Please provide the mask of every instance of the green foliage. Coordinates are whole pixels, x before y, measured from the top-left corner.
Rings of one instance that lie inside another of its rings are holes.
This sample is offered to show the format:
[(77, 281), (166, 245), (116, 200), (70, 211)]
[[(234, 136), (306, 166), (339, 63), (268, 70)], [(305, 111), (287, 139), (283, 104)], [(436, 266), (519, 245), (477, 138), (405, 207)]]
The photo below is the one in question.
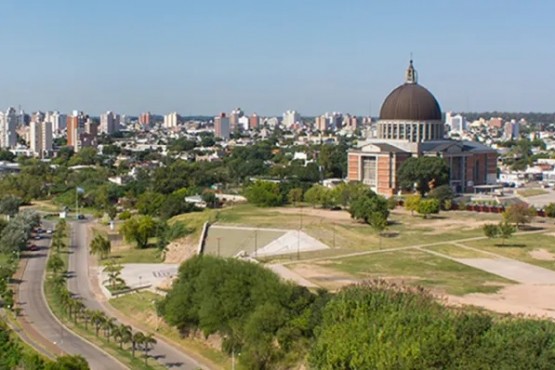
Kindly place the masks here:
[(406, 160), (401, 166), (398, 171), (398, 176), (400, 187), (405, 190), (413, 190), (416, 183), (416, 189), (422, 196), (429, 191), (431, 186), (435, 188), (448, 183), (449, 177), (449, 168), (443, 159), (439, 157), (431, 157), (425, 156), (423, 157), (412, 157)]
[(555, 218), (555, 203), (549, 203), (544, 209), (546, 216), (551, 218)]
[(0, 237), (0, 253), (10, 254), (16, 251), (24, 249), (34, 227), (38, 227), (40, 223), (40, 217), (37, 213), (26, 211), (17, 214), (13, 217), (10, 220), (5, 226)]
[(278, 183), (269, 182), (265, 181), (256, 181), (247, 187), (245, 191), (245, 195), (248, 201), (253, 204), (262, 207), (272, 207), (281, 205), (283, 201), (282, 196), (280, 191), (280, 187)]
[(125, 210), (119, 214), (118, 219), (124, 221), (130, 219), (132, 217), (132, 213), (128, 210)]
[(398, 203), (396, 197), (394, 195), (388, 198), (387, 197), (387, 201), (388, 209), (390, 210), (394, 210), (397, 206)]
[(305, 288), (281, 281), (273, 272), (259, 265), (234, 259), (221, 259), (209, 256), (197, 256), (188, 260), (180, 267), (178, 279), (158, 308), (168, 323), (175, 326), (183, 333), (190, 333), (200, 330), (206, 335), (218, 333), (224, 337), (223, 348), (228, 353), (242, 353), (240, 361), (245, 368), (252, 369), (275, 368), (287, 368), (287, 361), (298, 361), (306, 350), (307, 341), (313, 334), (314, 327), (318, 320), (320, 309), (327, 298), (326, 294), (314, 295)]
[(295, 205), (300, 202), (302, 201), (303, 195), (303, 189), (301, 188), (293, 188), (288, 192), (287, 199), (289, 203)]
[(3, 196), (0, 200), (0, 213), (8, 216), (12, 217), (19, 212), (19, 208), (22, 204), (22, 200), (19, 198), (15, 196), (11, 195)]
[(499, 230), (498, 225), (492, 224), (484, 224), (483, 227), (484, 235), (489, 238), (496, 238), (499, 234)]
[(439, 213), (440, 209), (440, 203), (438, 199), (423, 199), (419, 201), (417, 212), (422, 215), (426, 218), (431, 214), (435, 214)]
[(442, 185), (434, 188), (428, 193), (429, 198), (433, 198), (438, 200), (442, 209), (446, 210), (452, 207), (447, 208), (446, 206), (446, 202), (451, 202), (454, 198), (455, 194), (450, 186), (446, 184), (447, 185)]
[(309, 356), (309, 364), (316, 369), (511, 369), (529, 368), (547, 369), (555, 358), (555, 343), (551, 338), (555, 333), (555, 325), (546, 320), (540, 321), (519, 318), (494, 320), (491, 316), (466, 310), (462, 311), (449, 309), (437, 302), (434, 297), (418, 288), (399, 288), (380, 281), (347, 287), (333, 297), (324, 310), (323, 318)]
[(137, 248), (146, 248), (148, 245), (149, 238), (154, 237), (156, 234), (157, 223), (151, 216), (139, 215), (140, 216), (135, 216), (125, 221), (121, 228), (121, 231), (126, 241), (136, 243)]
[(346, 177), (347, 171), (347, 154), (348, 146), (344, 139), (340, 139), (340, 141), (337, 145), (331, 144), (325, 144), (321, 145), (318, 160), (320, 165), (322, 166), (324, 178), (342, 178)]
[(384, 197), (379, 196), (370, 189), (365, 189), (367, 191), (356, 194), (350, 201), (349, 212), (352, 218), (363, 221), (371, 225), (374, 223), (379, 227), (385, 222), (387, 222), (387, 218), (389, 215), (389, 210), (387, 201)]
[(408, 196), (405, 198), (404, 205), (405, 209), (410, 211), (412, 216), (416, 210), (417, 211), (418, 211), (419, 205), (422, 199), (421, 195), (417, 194), (412, 195)]
[(49, 363), (45, 365), (45, 370), (89, 370), (90, 368), (86, 360), (82, 356), (78, 355), (66, 355), (57, 357), (56, 362)]
[(536, 210), (524, 203), (517, 203), (509, 206), (503, 214), (503, 218), (505, 222), (513, 224), (518, 228), (522, 226), (531, 222), (533, 218), (536, 214)]
[(91, 240), (89, 248), (91, 254), (98, 256), (100, 259), (104, 259), (108, 257), (111, 251), (111, 243), (107, 236), (105, 236), (99, 233), (95, 233), (94, 238)]
[(499, 223), (498, 228), (499, 232), (499, 236), (502, 240), (502, 244), (504, 245), (506, 239), (510, 238), (512, 235), (516, 230), (514, 226), (510, 223), (506, 221)]
[[(139, 196), (137, 200), (136, 207), (139, 212), (144, 215), (157, 216), (164, 201), (166, 197), (162, 194), (155, 192), (151, 191), (147, 191)], [(181, 202), (184, 202), (184, 199), (181, 199)]]

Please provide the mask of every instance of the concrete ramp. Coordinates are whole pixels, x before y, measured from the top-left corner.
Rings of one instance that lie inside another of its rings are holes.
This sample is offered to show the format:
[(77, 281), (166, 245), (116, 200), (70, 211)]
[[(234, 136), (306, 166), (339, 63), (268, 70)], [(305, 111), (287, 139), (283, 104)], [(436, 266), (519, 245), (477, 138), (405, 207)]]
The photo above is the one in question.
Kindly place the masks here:
[(461, 263), (520, 283), (527, 284), (555, 284), (555, 271), (530, 264), (507, 258), (499, 257), (501, 258), (482, 258), (470, 259), (472, 258), (454, 259)]
[(296, 253), (297, 251), (302, 252), (328, 249), (329, 247), (316, 239), (301, 231), (288, 231), (283, 235), (263, 247), (258, 249), (256, 254), (258, 257), (263, 256), (279, 255), (284, 254)]

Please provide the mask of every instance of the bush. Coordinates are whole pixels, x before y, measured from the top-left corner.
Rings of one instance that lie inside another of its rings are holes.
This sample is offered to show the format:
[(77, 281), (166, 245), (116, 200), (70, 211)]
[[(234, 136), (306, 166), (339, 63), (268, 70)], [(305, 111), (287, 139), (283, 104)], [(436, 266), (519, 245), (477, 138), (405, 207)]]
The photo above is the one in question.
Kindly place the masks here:
[(279, 184), (271, 182), (263, 181), (257, 181), (247, 187), (245, 191), (245, 195), (248, 201), (253, 204), (262, 207), (271, 207), (280, 206), (283, 202)]
[(417, 212), (421, 201), (422, 197), (420, 195), (416, 194), (415, 195), (411, 195), (406, 197), (404, 204), (405, 209), (410, 211), (412, 216), (416, 210)]
[(423, 199), (419, 202), (417, 212), (422, 215), (426, 218), (431, 214), (435, 214), (439, 213), (440, 209), (440, 204), (439, 200), (435, 199)]
[(544, 210), (547, 217), (554, 218), (555, 218), (555, 203), (549, 203), (545, 208)]
[(125, 210), (119, 214), (118, 218), (121, 220), (127, 220), (131, 218), (132, 216), (131, 212), (129, 210)]

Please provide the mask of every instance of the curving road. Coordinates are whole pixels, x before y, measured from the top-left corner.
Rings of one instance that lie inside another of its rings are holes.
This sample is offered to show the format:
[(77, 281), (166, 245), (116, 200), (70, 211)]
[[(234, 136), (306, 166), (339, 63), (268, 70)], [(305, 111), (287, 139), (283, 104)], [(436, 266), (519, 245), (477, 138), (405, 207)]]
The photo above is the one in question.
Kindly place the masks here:
[[(68, 281), (70, 291), (80, 296), (83, 302), (88, 308), (103, 311), (110, 316), (110, 312), (102, 302), (103, 297), (95, 297), (90, 286), (91, 282), (88, 260), (89, 256), (88, 247), (88, 233), (87, 220), (70, 223), (72, 240), (71, 249), (73, 253), (70, 254), (69, 263), (70, 278)], [(158, 342), (150, 352), (150, 356), (156, 359), (165, 367), (175, 369), (193, 370), (205, 367), (189, 356), (157, 337)]]
[(59, 354), (63, 352), (74, 355), (82, 355), (89, 363), (91, 369), (98, 370), (112, 369), (117, 370), (126, 368), (118, 361), (90, 343), (69, 331), (65, 330), (52, 314), (47, 305), (43, 291), (43, 278), (44, 278), (50, 239), (44, 238), (35, 242), (38, 248), (36, 252), (27, 252), (24, 258), (28, 258), (27, 264), (20, 283), (18, 300), (19, 306), (22, 310), (23, 319), (42, 337), (42, 342), (51, 343)]

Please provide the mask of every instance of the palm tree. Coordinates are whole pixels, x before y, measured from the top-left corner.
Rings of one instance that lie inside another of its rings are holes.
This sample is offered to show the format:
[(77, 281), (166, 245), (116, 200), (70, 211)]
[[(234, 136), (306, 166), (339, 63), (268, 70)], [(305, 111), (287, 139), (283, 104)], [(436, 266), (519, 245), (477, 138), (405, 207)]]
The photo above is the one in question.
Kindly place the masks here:
[(48, 260), (47, 267), (52, 271), (54, 275), (56, 275), (65, 268), (65, 264), (64, 262), (59, 255), (59, 253), (54, 253)]
[(144, 353), (145, 365), (147, 364), (148, 354), (148, 353), (152, 348), (153, 345), (157, 343), (157, 341), (154, 337), (152, 333), (150, 333), (142, 338), (142, 342), (143, 348)]
[(90, 253), (98, 256), (102, 259), (106, 258), (110, 254), (111, 250), (111, 243), (108, 238), (107, 238), (102, 235), (97, 233), (91, 242), (89, 247), (90, 249)]
[(109, 317), (111, 318), (107, 318), (105, 322), (103, 323), (104, 335), (109, 343), (112, 332), (117, 326), (115, 318)]
[(132, 334), (132, 330), (130, 326), (122, 324), (121, 324), (112, 332), (113, 334), (114, 339), (118, 341), (121, 349), (123, 348), (123, 344), (131, 341)]
[(106, 265), (104, 269), (108, 276), (108, 283), (113, 291), (117, 285), (125, 285), (125, 281), (121, 277), (121, 272), (123, 268), (122, 264), (117, 264), (112, 258)]
[(85, 305), (82, 301), (75, 299), (74, 298), (75, 303), (74, 304), (73, 311), (74, 309), (74, 315), (73, 319), (75, 324), (77, 321), (78, 317), (86, 307)]
[(134, 333), (131, 338), (132, 350), (132, 357), (135, 357), (135, 351), (138, 346), (141, 345), (145, 336), (142, 332), (136, 332), (138, 333)]
[(100, 311), (96, 310), (97, 311), (94, 311), (90, 321), (94, 324), (95, 328), (95, 333), (96, 337), (98, 337), (98, 333), (101, 327), (106, 320), (106, 317), (104, 313)]
[(85, 325), (85, 329), (88, 330), (88, 325), (91, 321), (92, 323), (92, 319), (94, 312), (94, 311), (88, 309), (84, 309), (82, 313), (83, 321)]

